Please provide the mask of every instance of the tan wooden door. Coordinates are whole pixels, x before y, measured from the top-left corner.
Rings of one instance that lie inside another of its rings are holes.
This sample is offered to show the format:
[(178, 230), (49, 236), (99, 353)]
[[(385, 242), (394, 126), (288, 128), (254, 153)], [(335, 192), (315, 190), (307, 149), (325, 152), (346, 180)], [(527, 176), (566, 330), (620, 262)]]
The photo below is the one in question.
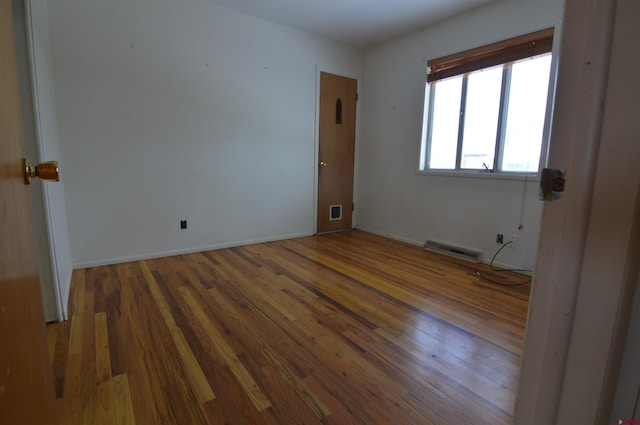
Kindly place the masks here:
[(21, 424), (27, 425), (58, 424), (51, 366), (48, 360), (48, 349), (43, 306), (40, 291), (28, 189), (23, 180), (22, 160), (24, 151), (17, 76), (13, 38), (11, 1), (3, 0), (0, 4), (0, 321), (0, 424), (14, 425)]
[(317, 233), (347, 229), (352, 228), (353, 190), (355, 137), (357, 90), (357, 80), (323, 72), (320, 77), (319, 150)]

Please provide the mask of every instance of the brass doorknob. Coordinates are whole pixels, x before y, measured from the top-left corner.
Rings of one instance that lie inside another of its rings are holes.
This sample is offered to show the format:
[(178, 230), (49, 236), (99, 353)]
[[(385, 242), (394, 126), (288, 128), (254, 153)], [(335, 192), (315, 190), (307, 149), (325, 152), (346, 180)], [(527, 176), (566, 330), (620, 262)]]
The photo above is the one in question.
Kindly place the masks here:
[(55, 181), (55, 182), (59, 181), (59, 170), (57, 161), (53, 161), (41, 163), (34, 167), (30, 165), (27, 159), (23, 159), (24, 171), (24, 180), (26, 185), (30, 184), (31, 179), (37, 177), (44, 180)]
[(327, 167), (327, 163), (323, 161), (320, 161), (319, 165), (321, 166), (319, 167), (325, 168), (323, 167)]

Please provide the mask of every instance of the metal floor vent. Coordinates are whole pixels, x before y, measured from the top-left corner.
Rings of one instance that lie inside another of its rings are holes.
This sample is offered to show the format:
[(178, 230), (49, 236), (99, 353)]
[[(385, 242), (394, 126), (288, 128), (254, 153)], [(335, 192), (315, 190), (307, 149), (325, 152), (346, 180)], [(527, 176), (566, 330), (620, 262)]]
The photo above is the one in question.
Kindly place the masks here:
[(424, 246), (425, 249), (469, 260), (475, 262), (480, 262), (481, 258), (481, 252), (476, 251), (466, 248), (454, 246), (434, 241), (427, 240)]

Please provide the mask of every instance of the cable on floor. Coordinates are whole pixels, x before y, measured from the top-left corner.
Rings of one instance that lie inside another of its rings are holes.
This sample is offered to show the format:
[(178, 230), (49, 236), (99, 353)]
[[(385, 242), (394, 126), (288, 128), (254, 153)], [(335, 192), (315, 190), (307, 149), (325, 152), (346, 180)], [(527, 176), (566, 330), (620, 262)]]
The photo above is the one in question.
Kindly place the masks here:
[[(513, 242), (509, 241), (501, 247), (498, 250), (494, 255), (491, 260), (489, 266), (493, 271), (500, 272), (532, 272), (532, 270), (526, 269), (507, 269), (497, 268), (493, 265), (494, 261), (500, 252), (507, 246)], [(526, 282), (514, 283), (506, 283), (494, 280), (484, 275), (479, 271), (476, 271), (477, 275), (484, 280), (494, 284), (507, 287), (516, 286), (520, 286), (525, 285), (531, 282), (532, 280), (530, 277)]]

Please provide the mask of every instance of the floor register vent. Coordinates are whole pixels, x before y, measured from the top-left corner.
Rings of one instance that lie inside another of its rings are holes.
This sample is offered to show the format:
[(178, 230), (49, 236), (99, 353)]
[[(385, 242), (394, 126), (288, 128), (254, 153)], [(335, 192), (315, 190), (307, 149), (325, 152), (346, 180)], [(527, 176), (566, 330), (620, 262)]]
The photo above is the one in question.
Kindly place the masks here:
[(425, 249), (454, 256), (460, 258), (466, 259), (475, 262), (480, 262), (481, 258), (481, 253), (467, 248), (459, 247), (450, 245), (435, 241), (427, 240), (424, 246)]

